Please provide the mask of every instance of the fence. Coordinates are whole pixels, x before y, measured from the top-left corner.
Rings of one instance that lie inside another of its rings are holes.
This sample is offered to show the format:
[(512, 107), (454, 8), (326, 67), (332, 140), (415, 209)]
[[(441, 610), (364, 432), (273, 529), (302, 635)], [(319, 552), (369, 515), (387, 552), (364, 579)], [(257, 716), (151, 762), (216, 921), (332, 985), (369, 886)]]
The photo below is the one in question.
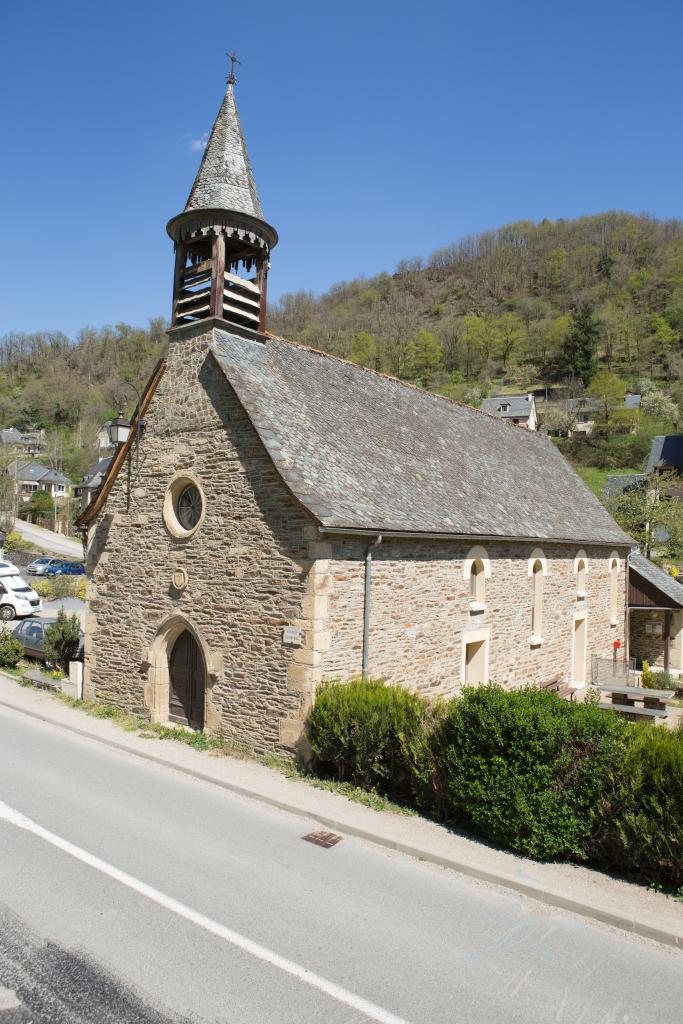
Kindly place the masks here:
[(637, 680), (635, 658), (626, 659), (622, 658), (616, 659), (605, 657), (592, 656), (592, 682), (593, 686), (608, 685), (637, 685)]

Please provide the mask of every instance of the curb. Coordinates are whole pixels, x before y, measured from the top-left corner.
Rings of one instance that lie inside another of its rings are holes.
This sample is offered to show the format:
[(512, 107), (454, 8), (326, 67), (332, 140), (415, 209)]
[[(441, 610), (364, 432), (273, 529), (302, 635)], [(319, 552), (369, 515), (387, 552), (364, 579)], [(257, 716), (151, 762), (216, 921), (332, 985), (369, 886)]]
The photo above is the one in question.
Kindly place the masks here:
[(196, 769), (176, 764), (160, 755), (134, 750), (122, 743), (93, 734), (76, 726), (59, 722), (33, 711), (20, 708), (0, 698), (0, 706), (106, 746), (167, 768), (277, 809), (311, 819), (317, 823), (374, 844), (448, 869), (490, 884), (498, 885), (547, 905), (572, 912), (577, 915), (677, 949), (683, 949), (683, 933), (657, 927), (638, 919), (604, 910), (590, 903), (564, 894), (551, 888), (523, 881), (513, 875), (479, 868), (454, 858), (432, 853), (428, 848), (390, 839), (364, 828), (348, 824), (336, 818), (303, 809), (295, 803), (269, 796), (243, 785), (216, 778)]

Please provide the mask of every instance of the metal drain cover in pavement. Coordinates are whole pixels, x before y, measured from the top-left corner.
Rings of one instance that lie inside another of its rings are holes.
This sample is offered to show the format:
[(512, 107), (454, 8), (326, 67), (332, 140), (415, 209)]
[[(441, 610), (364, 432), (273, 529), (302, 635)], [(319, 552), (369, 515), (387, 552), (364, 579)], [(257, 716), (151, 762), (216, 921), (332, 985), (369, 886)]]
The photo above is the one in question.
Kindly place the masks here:
[(303, 840), (327, 849), (333, 847), (342, 840), (342, 836), (325, 830), (319, 830), (307, 834), (302, 837)]

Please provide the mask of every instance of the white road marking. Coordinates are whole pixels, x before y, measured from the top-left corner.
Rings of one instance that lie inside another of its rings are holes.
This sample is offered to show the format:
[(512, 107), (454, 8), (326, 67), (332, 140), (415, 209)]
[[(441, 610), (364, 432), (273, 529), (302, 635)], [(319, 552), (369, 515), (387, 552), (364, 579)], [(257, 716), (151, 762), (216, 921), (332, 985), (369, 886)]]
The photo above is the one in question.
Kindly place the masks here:
[(168, 910), (224, 940), (254, 957), (271, 965), (329, 996), (338, 1002), (361, 1013), (379, 1024), (410, 1024), (405, 1020), (324, 978), (231, 929), (211, 919), (112, 865), (43, 827), (0, 800), (0, 819), (5, 821), (40, 838), (85, 864), (124, 885)]

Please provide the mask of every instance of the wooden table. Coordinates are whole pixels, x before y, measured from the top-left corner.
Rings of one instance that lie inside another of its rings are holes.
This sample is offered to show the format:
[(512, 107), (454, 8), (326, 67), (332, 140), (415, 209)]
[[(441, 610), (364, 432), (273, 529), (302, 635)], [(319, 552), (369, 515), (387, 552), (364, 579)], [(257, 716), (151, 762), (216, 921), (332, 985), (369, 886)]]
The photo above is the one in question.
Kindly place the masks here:
[(667, 705), (674, 700), (673, 691), (621, 685), (601, 684), (597, 690), (606, 695), (610, 695), (610, 700), (602, 701), (599, 706), (605, 709), (615, 710), (630, 717), (634, 720), (665, 719), (668, 713)]

